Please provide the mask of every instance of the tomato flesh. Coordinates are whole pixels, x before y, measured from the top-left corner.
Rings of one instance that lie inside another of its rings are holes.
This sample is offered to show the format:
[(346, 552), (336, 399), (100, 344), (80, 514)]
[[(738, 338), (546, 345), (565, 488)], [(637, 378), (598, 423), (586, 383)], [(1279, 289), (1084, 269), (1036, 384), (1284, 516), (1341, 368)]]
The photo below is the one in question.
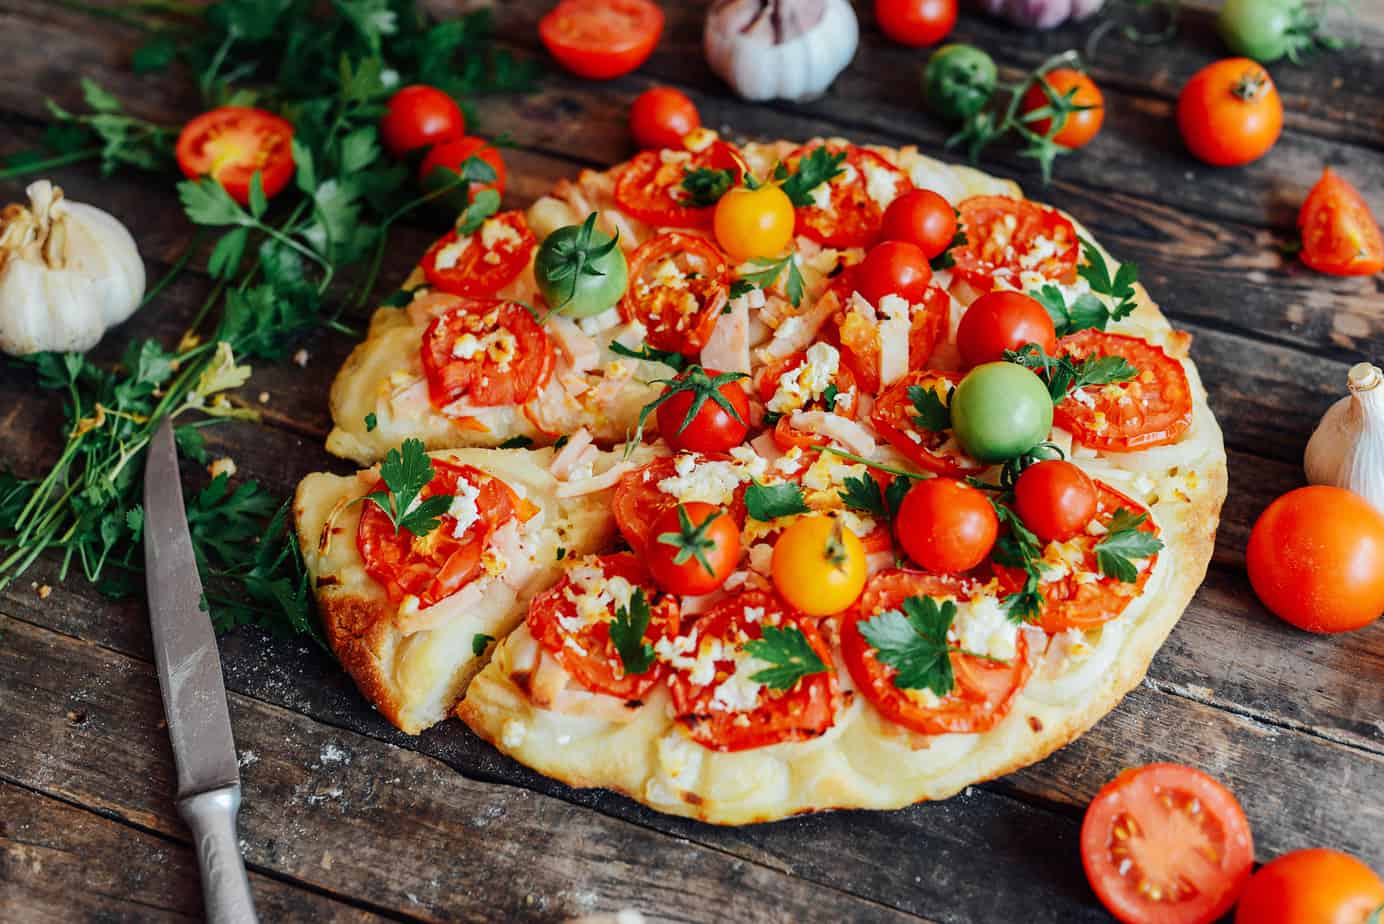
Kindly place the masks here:
[(1337, 275), (1372, 275), (1384, 270), (1384, 236), (1364, 199), (1353, 186), (1327, 167), (1305, 201), (1297, 220), (1304, 241), (1301, 256), (1304, 263), (1317, 271)]
[(540, 37), (554, 58), (566, 69), (579, 76), (594, 79), (610, 79), (632, 71), (644, 63), (656, 46), (664, 25), (664, 14), (652, 0), (563, 0), (539, 22)]
[(933, 390), (944, 406), (948, 403), (950, 393), (962, 378), (960, 373), (924, 369), (914, 371), (884, 391), (877, 400), (871, 415), (872, 426), (892, 445), (917, 465), (938, 475), (961, 476), (977, 473), (985, 468), (984, 464), (966, 455), (956, 442), (951, 428), (933, 431), (919, 425), (915, 419), (918, 414), (908, 390), (914, 386)]
[(1054, 408), (1054, 423), (1072, 433), (1074, 439), (1086, 446), (1105, 452), (1131, 452), (1178, 441), (1192, 424), (1192, 400), (1189, 382), (1182, 365), (1159, 346), (1141, 338), (1089, 329), (1059, 339), (1057, 354), (1081, 361), (1093, 356), (1122, 356), (1138, 373), (1131, 382), (1087, 388), (1084, 402), (1071, 394)]
[(682, 185), (687, 173), (699, 169), (728, 170), (738, 177), (743, 168), (740, 156), (735, 147), (717, 140), (696, 151), (683, 151), (685, 155), (666, 160), (660, 151), (645, 151), (632, 158), (621, 171), (616, 181), (615, 198), (621, 209), (635, 218), (657, 227), (708, 228), (713, 222), (717, 206), (692, 206), (684, 204), (686, 195)]
[[(958, 207), (967, 242), (950, 251), (955, 262), (954, 275), (982, 293), (995, 288), (997, 279), (1003, 279), (1023, 289), (1022, 277), (1025, 272), (1036, 272), (1047, 280), (1068, 284), (1076, 282), (1079, 244), (1074, 225), (1053, 209), (1029, 201), (1000, 196), (979, 196), (963, 200)], [(1040, 237), (1051, 245), (1038, 245)]]
[(193, 179), (210, 175), (240, 206), (248, 205), (253, 176), (259, 172), (264, 195), (269, 199), (281, 192), (291, 179), (295, 168), (292, 151), (293, 127), (289, 122), (269, 112), (252, 108), (226, 106), (204, 113), (186, 124), (177, 141), (176, 155), (180, 168), (186, 176)]
[[(622, 476), (615, 489), (611, 503), (617, 526), (625, 540), (636, 553), (642, 556), (651, 537), (654, 522), (666, 511), (676, 506), (679, 500), (659, 487), (660, 482), (677, 475), (677, 456), (658, 459)], [(736, 522), (743, 527), (747, 515), (743, 497), (745, 488), (743, 484), (735, 490), (730, 504), (725, 505)], [(707, 462), (732, 462), (731, 457), (718, 454), (696, 454), (697, 465)]]
[(679, 232), (666, 232), (643, 243), (632, 256), (629, 287), (619, 306), (622, 317), (627, 321), (639, 320), (646, 328), (646, 343), (653, 348), (695, 356), (706, 342), (729, 299), (732, 269), (723, 255), (703, 237)]
[[(528, 263), (537, 243), (520, 211), (502, 213), (491, 218), (475, 234), (463, 240), (454, 230), (435, 243), (424, 256), (422, 268), (428, 283), (441, 291), (460, 296), (492, 296), (520, 275)], [(493, 236), (491, 244), (485, 243)]]
[(554, 364), (554, 351), (548, 336), (527, 309), (517, 303), (497, 299), (457, 298), (457, 305), (434, 319), (423, 334), (419, 352), (428, 382), (431, 403), (440, 410), (459, 402), (482, 407), (524, 404), (547, 380)]
[[(867, 247), (879, 237), (885, 210), (893, 199), (912, 190), (914, 185), (908, 175), (874, 152), (851, 145), (842, 146), (828, 144), (828, 149), (833, 153), (844, 151), (843, 173), (824, 184), (829, 189), (829, 198), (825, 207), (815, 204), (798, 207), (796, 232), (826, 246), (837, 248)], [(802, 159), (822, 144), (798, 149), (783, 162), (794, 173)], [(870, 195), (870, 190), (892, 182), (894, 194), (890, 201), (882, 203)], [(869, 182), (871, 175), (885, 178)]]

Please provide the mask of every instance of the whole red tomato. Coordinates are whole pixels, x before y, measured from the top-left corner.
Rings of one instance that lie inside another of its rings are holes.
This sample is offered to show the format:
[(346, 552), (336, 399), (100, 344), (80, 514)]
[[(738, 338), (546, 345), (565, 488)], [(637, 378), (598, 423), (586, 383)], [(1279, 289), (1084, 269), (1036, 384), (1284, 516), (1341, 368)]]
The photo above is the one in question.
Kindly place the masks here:
[(449, 94), (432, 86), (418, 84), (405, 87), (397, 92), (389, 99), (380, 127), (383, 140), (390, 153), (397, 157), (418, 149), (461, 138), (465, 130), (465, 120), (461, 109)]
[(741, 547), (739, 524), (725, 509), (708, 503), (692, 502), (672, 506), (655, 521), (645, 547), (646, 565), (657, 583), (668, 593), (680, 595), (703, 595), (719, 589), (739, 563)]
[(1177, 106), (1178, 125), (1189, 150), (1206, 163), (1218, 166), (1244, 165), (1258, 159), (1272, 148), (1281, 134), (1284, 108), (1272, 79), (1262, 66), (1248, 58), (1231, 58), (1212, 63), (1195, 74), (1181, 92)]
[(1315, 485), (1292, 490), (1271, 503), (1253, 526), (1246, 554), (1250, 582), (1265, 607), (1286, 621), (1306, 631), (1331, 633), (1354, 630), (1373, 622), (1384, 610), (1384, 517), (1359, 496), (1338, 487)]
[(700, 115), (694, 103), (683, 93), (670, 87), (654, 87), (640, 94), (631, 106), (630, 117), (630, 129), (636, 144), (642, 149), (682, 148), (682, 140), (685, 135), (701, 126)]
[(748, 398), (739, 380), (733, 375), (692, 366), (669, 384), (655, 412), (660, 434), (676, 450), (701, 452), (723, 452), (741, 444), (748, 434), (749, 412)]
[(1054, 324), (1046, 309), (1036, 300), (1022, 293), (1009, 290), (996, 290), (983, 295), (972, 303), (960, 320), (957, 331), (957, 345), (964, 361), (971, 366), (1004, 360), (1004, 351), (1016, 350), (1029, 343), (1035, 343), (1050, 355), (1056, 352), (1057, 337)]
[(1014, 485), (1015, 509), (1024, 525), (1045, 542), (1067, 540), (1084, 531), (1097, 512), (1098, 493), (1095, 484), (1087, 474), (1077, 466), (1064, 460), (1053, 459), (1039, 462), (1025, 468)]
[(957, 229), (956, 210), (946, 199), (932, 190), (914, 189), (894, 199), (886, 210), (882, 220), (881, 241), (902, 241), (916, 245), (930, 261), (947, 249), (955, 238)]
[(991, 551), (998, 536), (998, 519), (987, 497), (978, 490), (955, 479), (939, 477), (918, 481), (906, 494), (895, 520), (896, 536), (910, 558), (922, 568), (937, 573), (957, 573), (967, 571), (979, 565)]
[(950, 34), (956, 23), (958, 12), (958, 0), (875, 0), (875, 17), (882, 31), (892, 40), (901, 44), (918, 47), (936, 44)]
[(885, 295), (897, 295), (912, 304), (924, 301), (933, 276), (928, 257), (917, 245), (902, 241), (886, 241), (871, 248), (855, 272), (856, 286), (861, 295), (877, 307)]
[[(1104, 119), (1103, 96), (1095, 82), (1085, 73), (1071, 68), (1058, 68), (1047, 73), (1043, 79), (1058, 97), (1064, 97), (1075, 90), (1070, 100), (1073, 105), (1093, 107), (1069, 113), (1063, 126), (1052, 139), (1058, 145), (1071, 149), (1079, 148), (1089, 143), (1100, 131)], [(1021, 103), (1021, 112), (1027, 114), (1051, 106), (1051, 102), (1041, 85), (1035, 83), (1025, 94)], [(1042, 118), (1029, 123), (1028, 127), (1038, 134), (1046, 136), (1052, 125), (1052, 118)]]
[(1366, 864), (1351, 856), (1334, 850), (1317, 848), (1300, 850), (1283, 855), (1264, 865), (1253, 875), (1243, 893), (1235, 917), (1235, 924), (1361, 924), (1384, 906), (1384, 882)]

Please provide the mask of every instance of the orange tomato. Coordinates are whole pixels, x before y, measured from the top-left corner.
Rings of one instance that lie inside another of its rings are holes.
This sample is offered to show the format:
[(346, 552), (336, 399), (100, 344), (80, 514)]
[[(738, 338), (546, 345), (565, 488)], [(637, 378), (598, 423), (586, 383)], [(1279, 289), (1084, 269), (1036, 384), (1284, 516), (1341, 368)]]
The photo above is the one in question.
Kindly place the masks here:
[[(1089, 143), (1100, 131), (1104, 119), (1103, 96), (1095, 82), (1083, 72), (1069, 68), (1057, 68), (1044, 75), (1043, 79), (1059, 98), (1074, 90), (1071, 100), (1074, 105), (1094, 107), (1069, 113), (1064, 124), (1052, 140), (1060, 146), (1072, 149), (1079, 148)], [(1021, 111), (1026, 114), (1052, 105), (1042, 86), (1036, 83), (1023, 96)], [(1052, 118), (1043, 118), (1028, 124), (1029, 129), (1041, 135), (1046, 135), (1052, 124)]]
[(1374, 621), (1384, 610), (1384, 517), (1359, 496), (1340, 488), (1318, 485), (1294, 489), (1271, 503), (1254, 525), (1247, 548), (1248, 573), (1253, 588), (1266, 607), (1286, 621), (1306, 631), (1332, 633), (1358, 629)]
[(1178, 124), (1185, 142), (1194, 155), (1208, 164), (1219, 166), (1243, 165), (1259, 159), (1273, 147), (1281, 134), (1284, 108), (1272, 79), (1262, 66), (1247, 58), (1231, 58), (1212, 63), (1195, 74), (1182, 90), (1177, 105)]
[(1384, 882), (1361, 861), (1338, 851), (1318, 848), (1295, 851), (1281, 856), (1262, 867), (1250, 880), (1242, 895), (1234, 924), (1361, 924), (1384, 907)]
[(1303, 204), (1297, 221), (1304, 242), (1301, 257), (1304, 263), (1317, 271), (1337, 275), (1372, 275), (1384, 269), (1384, 236), (1364, 199), (1352, 185), (1327, 167)]

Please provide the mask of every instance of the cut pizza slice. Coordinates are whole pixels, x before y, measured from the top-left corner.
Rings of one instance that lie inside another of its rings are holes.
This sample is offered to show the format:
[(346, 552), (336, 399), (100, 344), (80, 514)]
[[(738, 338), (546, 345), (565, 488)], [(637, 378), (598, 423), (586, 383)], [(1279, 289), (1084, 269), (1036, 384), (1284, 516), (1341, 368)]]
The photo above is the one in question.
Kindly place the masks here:
[(416, 440), (391, 453), (382, 466), (349, 476), (311, 474), (300, 483), (295, 500), (296, 528), (329, 643), (367, 698), (396, 726), (414, 734), (444, 718), (496, 639), (502, 639), (524, 615), (531, 597), (557, 580), (565, 556), (581, 556), (609, 544), (616, 532), (610, 510), (611, 486), (623, 473), (650, 456), (641, 448), (627, 461), (617, 452), (599, 452), (583, 432), (570, 442), (571, 451), (478, 449), (425, 453)]

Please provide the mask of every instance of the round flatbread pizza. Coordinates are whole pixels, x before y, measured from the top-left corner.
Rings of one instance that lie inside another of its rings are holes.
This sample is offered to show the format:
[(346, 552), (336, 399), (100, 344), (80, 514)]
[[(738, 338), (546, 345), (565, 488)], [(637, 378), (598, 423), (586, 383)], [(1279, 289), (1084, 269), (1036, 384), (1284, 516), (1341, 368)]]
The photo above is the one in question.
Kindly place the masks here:
[[(1226, 450), (1189, 351), (1191, 336), (1173, 330), (1127, 264), (1117, 263), (1072, 216), (1025, 198), (1015, 184), (918, 153), (833, 139), (741, 145), (698, 130), (682, 145), (563, 182), (524, 213), (505, 212), (451, 233), (431, 248), (394, 305), (382, 308), (333, 386), (331, 451), (373, 467), (351, 482), (304, 482), (298, 531), (326, 612), (349, 612), (328, 635), (367, 696), (410, 732), (450, 711), (505, 754), (572, 786), (614, 789), (658, 810), (729, 825), (835, 808), (893, 808), (945, 796), (1039, 760), (1087, 730), (1137, 684), (1205, 576), (1226, 491)], [(540, 245), (554, 234), (617, 247), (628, 276), (608, 308), (580, 313), (546, 301)], [(359, 538), (321, 553), (331, 510), (360, 501), (348, 516)], [(530, 510), (581, 521), (580, 542), (545, 534)], [(430, 521), (406, 511), (451, 492), (454, 515)], [(410, 460), (430, 478), (426, 491), (395, 495)], [(399, 681), (428, 664), (418, 709)], [(522, 547), (529, 563), (507, 582), (502, 561)], [(460, 492), (448, 453), (464, 450), (468, 465)], [(909, 221), (930, 209), (938, 223), (910, 238)], [(725, 196), (774, 199), (775, 209), (726, 203)], [(779, 220), (787, 246), (762, 254)], [(469, 614), (479, 600), (488, 608), (482, 634)]]

